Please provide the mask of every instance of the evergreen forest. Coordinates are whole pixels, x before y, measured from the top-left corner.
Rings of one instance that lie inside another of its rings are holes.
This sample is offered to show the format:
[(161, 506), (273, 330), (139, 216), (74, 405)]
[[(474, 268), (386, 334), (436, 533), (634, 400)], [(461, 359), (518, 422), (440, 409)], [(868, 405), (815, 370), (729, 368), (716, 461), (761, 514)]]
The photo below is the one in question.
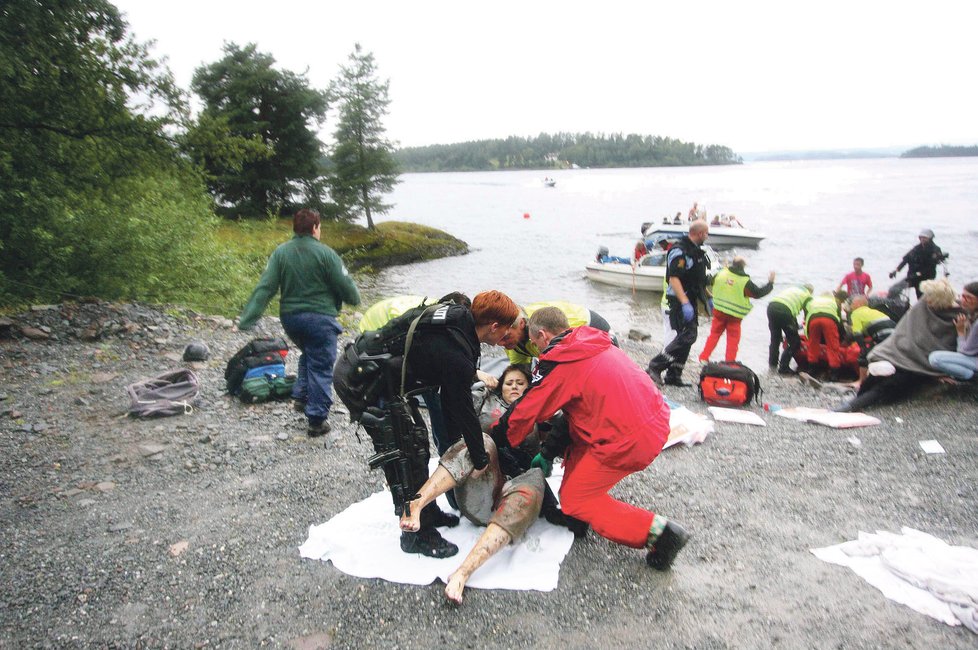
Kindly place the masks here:
[(923, 146), (915, 148), (901, 154), (900, 158), (924, 158), (947, 157), (969, 157), (978, 156), (978, 146), (960, 146), (942, 145), (937, 147)]
[(518, 169), (539, 169), (690, 166), (742, 164), (742, 159), (728, 147), (717, 145), (701, 145), (666, 137), (634, 134), (579, 134), (559, 133), (554, 135), (542, 134), (532, 138), (512, 136), (505, 139), (494, 139), (452, 144), (402, 148), (394, 154), (404, 172), (479, 171)]

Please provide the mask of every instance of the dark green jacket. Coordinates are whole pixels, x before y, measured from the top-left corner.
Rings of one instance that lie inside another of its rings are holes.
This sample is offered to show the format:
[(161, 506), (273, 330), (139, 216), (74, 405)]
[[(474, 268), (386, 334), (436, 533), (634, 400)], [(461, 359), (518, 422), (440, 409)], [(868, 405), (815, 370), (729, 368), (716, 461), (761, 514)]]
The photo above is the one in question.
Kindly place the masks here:
[(239, 329), (248, 329), (252, 327), (264, 311), (269, 301), (280, 291), (280, 314), (287, 314), (308, 312), (336, 316), (344, 303), (351, 305), (359, 305), (360, 295), (337, 253), (310, 235), (295, 235), (291, 240), (278, 246), (269, 259), (268, 264), (241, 315), (239, 322)]

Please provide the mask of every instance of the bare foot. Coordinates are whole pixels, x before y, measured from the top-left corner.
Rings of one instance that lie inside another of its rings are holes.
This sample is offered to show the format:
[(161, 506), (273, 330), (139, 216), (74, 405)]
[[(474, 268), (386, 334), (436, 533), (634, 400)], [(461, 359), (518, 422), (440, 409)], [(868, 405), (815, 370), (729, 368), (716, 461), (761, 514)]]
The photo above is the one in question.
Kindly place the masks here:
[(467, 578), (461, 571), (457, 571), (449, 577), (446, 587), (445, 594), (448, 600), (456, 605), (460, 605), (463, 600), (463, 594), (464, 588)]
[(959, 385), (959, 381), (949, 376), (943, 376), (939, 378), (939, 382), (944, 384), (951, 385)]
[[(420, 515), (422, 508), (420, 504), (421, 497), (411, 501), (406, 504), (405, 513), (401, 517), (399, 523), (401, 531), (416, 532), (420, 529)], [(405, 514), (410, 511), (410, 514)]]

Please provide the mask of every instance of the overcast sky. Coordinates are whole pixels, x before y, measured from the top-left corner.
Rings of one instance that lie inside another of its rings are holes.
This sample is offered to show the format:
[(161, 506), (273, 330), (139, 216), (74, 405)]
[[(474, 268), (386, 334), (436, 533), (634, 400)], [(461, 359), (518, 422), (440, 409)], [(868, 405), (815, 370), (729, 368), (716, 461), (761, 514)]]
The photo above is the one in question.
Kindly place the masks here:
[(325, 88), (358, 42), (374, 55), (380, 77), (390, 80), (389, 136), (404, 146), (446, 143), (548, 132), (638, 133), (731, 147), (735, 152), (959, 144), (978, 144), (978, 85), (976, 81), (978, 4), (970, 0), (888, 1), (865, 0), (775, 1), (567, 1), (420, 2), (353, 0), (329, 2), (282, 0), (116, 0), (139, 40), (156, 40), (155, 55), (166, 56), (179, 84), (187, 90), (195, 67), (220, 59), (223, 42), (254, 43), (287, 70), (306, 71), (313, 87)]

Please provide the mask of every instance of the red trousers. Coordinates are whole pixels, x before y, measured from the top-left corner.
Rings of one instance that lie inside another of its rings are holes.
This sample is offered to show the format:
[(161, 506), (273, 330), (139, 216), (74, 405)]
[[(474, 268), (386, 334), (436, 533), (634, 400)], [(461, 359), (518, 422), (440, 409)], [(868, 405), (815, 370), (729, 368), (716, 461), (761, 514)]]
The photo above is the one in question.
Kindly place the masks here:
[(836, 321), (828, 317), (815, 317), (808, 324), (808, 341), (807, 356), (809, 364), (815, 365), (822, 357), (822, 345), (824, 342), (825, 350), (824, 355), (829, 367), (837, 370), (841, 365), (841, 355), (839, 333)]
[(634, 548), (642, 548), (646, 546), (654, 513), (619, 501), (609, 495), (610, 489), (632, 472), (608, 467), (595, 458), (588, 448), (572, 444), (566, 461), (564, 477), (559, 492), (562, 512), (589, 523), (596, 533), (614, 542)]
[(706, 362), (717, 345), (721, 335), (726, 331), (726, 344), (725, 361), (736, 361), (741, 333), (741, 327), (742, 319), (737, 317), (714, 310), (710, 333), (706, 341), (705, 346), (699, 357), (700, 362)]

